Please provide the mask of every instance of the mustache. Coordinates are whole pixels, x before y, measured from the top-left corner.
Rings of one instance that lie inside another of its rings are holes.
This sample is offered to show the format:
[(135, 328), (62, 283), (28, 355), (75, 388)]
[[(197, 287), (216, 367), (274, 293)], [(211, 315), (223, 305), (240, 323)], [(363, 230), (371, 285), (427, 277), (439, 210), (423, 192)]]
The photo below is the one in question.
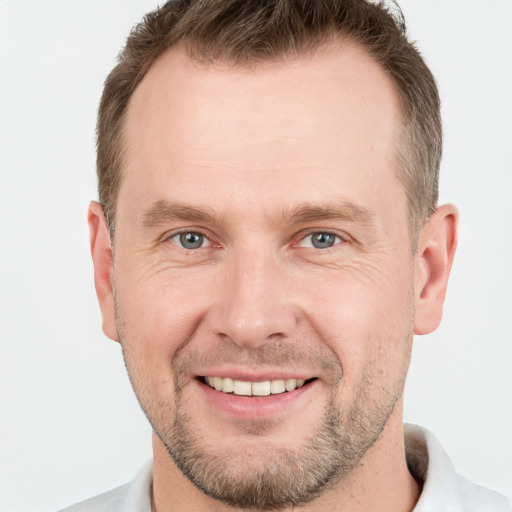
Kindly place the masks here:
[(341, 363), (333, 351), (324, 345), (306, 349), (303, 345), (292, 340), (281, 340), (273, 341), (254, 347), (242, 347), (230, 341), (223, 341), (207, 348), (193, 345), (190, 340), (179, 348), (173, 360), (172, 365), (175, 375), (183, 375), (194, 373), (194, 368), (222, 365), (230, 365), (244, 367), (260, 367), (305, 369), (319, 371), (326, 378), (335, 380), (340, 379), (343, 372)]

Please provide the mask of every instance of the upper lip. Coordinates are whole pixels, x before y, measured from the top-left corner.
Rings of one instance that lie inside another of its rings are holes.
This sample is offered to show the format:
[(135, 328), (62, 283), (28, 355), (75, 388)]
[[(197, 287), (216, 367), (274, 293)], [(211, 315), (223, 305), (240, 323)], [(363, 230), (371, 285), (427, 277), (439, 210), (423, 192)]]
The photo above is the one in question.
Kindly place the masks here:
[(230, 378), (241, 381), (250, 382), (260, 382), (276, 380), (299, 379), (309, 380), (318, 376), (315, 374), (301, 370), (294, 371), (292, 370), (280, 370), (254, 371), (238, 368), (217, 368), (213, 367), (202, 370), (196, 373), (193, 377), (203, 377), (207, 376), (211, 377)]

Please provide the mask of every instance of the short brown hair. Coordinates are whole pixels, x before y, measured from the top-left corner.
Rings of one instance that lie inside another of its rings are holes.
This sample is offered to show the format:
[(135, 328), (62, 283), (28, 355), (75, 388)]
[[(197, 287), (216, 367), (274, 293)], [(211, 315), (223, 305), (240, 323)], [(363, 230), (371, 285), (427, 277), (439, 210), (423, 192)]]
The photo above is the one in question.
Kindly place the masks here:
[(384, 2), (364, 0), (172, 0), (147, 15), (132, 31), (115, 67), (107, 77), (99, 110), (97, 129), (97, 164), (99, 199), (112, 230), (115, 222), (115, 207), (122, 176), (123, 122), (132, 94), (156, 59), (170, 47), (181, 46), (195, 59), (213, 61), (219, 60), (241, 65), (280, 58), (300, 56), (340, 37), (348, 38), (363, 47), (392, 78), (402, 105), (403, 127), (401, 144), (398, 149), (399, 165), (397, 172), (405, 188), (409, 204), (411, 232), (414, 240), (431, 212), (435, 211), (438, 195), (438, 178), (442, 147), (442, 132), (439, 97), (435, 80), (414, 45), (408, 41), (403, 17), (396, 3), (386, 6)]

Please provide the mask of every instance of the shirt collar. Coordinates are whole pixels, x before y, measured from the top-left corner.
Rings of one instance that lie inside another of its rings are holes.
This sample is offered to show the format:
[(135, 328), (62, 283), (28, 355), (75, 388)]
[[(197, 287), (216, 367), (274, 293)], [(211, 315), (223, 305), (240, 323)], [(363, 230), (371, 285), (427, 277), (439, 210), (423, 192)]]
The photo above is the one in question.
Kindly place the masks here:
[(423, 486), (423, 491), (413, 512), (480, 512), (484, 510), (495, 512), (511, 512), (512, 506), (507, 498), (495, 492), (472, 483), (457, 473), (450, 459), (434, 435), (427, 430), (414, 425), (406, 424), (404, 428), (407, 464), (411, 473)]

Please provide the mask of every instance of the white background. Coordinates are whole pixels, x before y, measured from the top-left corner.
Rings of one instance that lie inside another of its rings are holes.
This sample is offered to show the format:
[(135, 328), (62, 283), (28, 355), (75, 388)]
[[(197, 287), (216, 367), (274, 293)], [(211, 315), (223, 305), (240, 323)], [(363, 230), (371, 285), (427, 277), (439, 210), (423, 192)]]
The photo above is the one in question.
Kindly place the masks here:
[[(54, 510), (129, 480), (150, 454), (150, 430), (130, 390), (117, 344), (103, 337), (95, 298), (86, 227), (87, 202), (96, 198), (94, 132), (96, 110), (103, 81), (132, 24), (156, 5), (156, 0), (0, 0), (0, 512)], [(402, 4), (411, 33), (438, 79), (444, 106), (446, 140), (440, 199), (458, 204), (461, 214), (461, 237), (441, 329), (426, 338), (417, 338), (406, 394), (406, 420), (419, 423), (435, 432), (451, 456), (460, 473), (512, 497), (512, 290), (512, 99), (512, 0), (404, 0)]]

